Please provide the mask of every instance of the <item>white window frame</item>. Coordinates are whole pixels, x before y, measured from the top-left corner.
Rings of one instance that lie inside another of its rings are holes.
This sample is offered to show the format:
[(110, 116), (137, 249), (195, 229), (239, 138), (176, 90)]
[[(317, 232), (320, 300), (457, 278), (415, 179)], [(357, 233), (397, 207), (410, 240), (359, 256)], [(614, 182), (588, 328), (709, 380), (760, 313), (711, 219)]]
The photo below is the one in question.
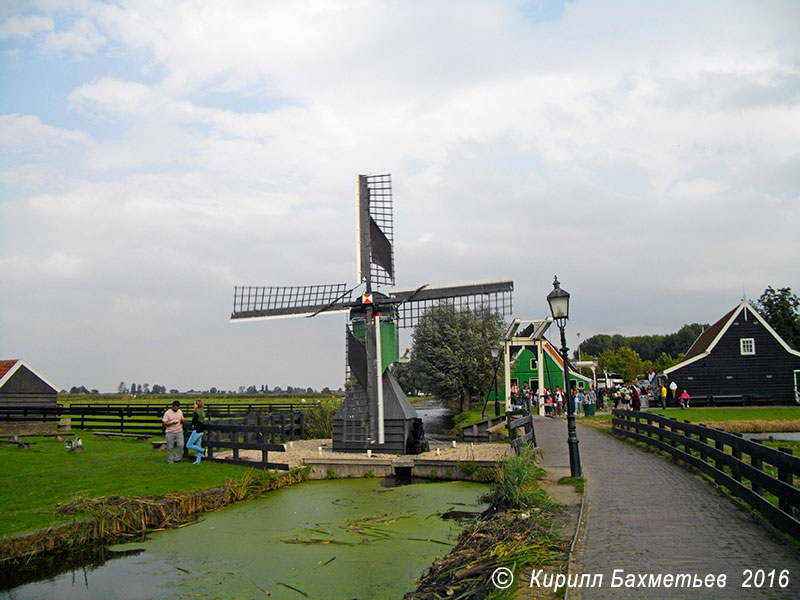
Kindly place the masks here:
[(756, 354), (755, 343), (754, 338), (740, 338), (740, 355), (747, 356)]

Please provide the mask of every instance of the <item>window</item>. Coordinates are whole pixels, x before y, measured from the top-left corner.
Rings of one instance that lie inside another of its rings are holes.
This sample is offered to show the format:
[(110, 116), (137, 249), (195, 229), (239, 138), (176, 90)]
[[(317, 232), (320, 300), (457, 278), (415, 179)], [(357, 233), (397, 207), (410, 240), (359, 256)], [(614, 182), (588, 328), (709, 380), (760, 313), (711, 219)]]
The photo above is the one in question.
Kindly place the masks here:
[(534, 358), (530, 360), (530, 370), (533, 371), (537, 370), (537, 359)]
[(755, 344), (753, 338), (740, 338), (740, 355), (755, 355)]

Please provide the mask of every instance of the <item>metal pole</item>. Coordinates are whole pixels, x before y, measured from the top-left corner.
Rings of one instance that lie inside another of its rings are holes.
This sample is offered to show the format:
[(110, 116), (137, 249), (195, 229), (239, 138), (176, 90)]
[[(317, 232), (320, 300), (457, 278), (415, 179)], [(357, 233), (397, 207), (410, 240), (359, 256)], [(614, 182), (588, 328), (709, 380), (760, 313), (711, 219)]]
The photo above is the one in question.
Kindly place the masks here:
[(500, 410), (498, 390), (497, 372), (499, 365), (499, 360), (495, 368), (494, 377), (494, 383), (495, 405), (495, 416), (498, 417), (500, 416)]
[(567, 407), (568, 443), (569, 451), (570, 471), (572, 477), (582, 477), (582, 472), (576, 430), (574, 410), (574, 403), (570, 395), (570, 388), (568, 368), (568, 349), (566, 345), (565, 332), (565, 325), (559, 324), (561, 339), (561, 349), (564, 372), (564, 384), (565, 388), (564, 393), (566, 397)]

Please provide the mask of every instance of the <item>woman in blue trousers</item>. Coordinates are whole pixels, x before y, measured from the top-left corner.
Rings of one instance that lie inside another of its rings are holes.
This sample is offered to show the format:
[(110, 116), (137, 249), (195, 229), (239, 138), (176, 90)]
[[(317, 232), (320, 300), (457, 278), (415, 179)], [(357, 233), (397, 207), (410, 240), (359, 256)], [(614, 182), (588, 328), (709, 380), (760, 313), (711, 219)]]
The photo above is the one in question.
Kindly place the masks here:
[(206, 451), (201, 445), (204, 432), (205, 418), (205, 413), (202, 399), (197, 399), (194, 404), (194, 411), (192, 417), (192, 431), (190, 436), (186, 445), (187, 449), (196, 451), (196, 459), (193, 464), (200, 464), (202, 456), (206, 456)]

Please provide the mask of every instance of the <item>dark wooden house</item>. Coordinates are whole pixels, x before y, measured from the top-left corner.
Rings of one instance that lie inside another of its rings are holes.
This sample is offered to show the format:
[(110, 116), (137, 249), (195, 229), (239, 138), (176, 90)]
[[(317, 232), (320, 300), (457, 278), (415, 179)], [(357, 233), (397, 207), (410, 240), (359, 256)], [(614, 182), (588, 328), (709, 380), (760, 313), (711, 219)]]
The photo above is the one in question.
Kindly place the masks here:
[(4, 406), (57, 407), (57, 389), (44, 378), (21, 360), (14, 359), (12, 360), (0, 360), (0, 407)]
[(747, 300), (743, 300), (740, 305), (729, 312), (701, 334), (687, 352), (682, 362), (666, 370), (668, 380), (677, 382), (679, 395), (684, 388), (697, 403), (719, 404), (732, 403), (757, 404), (762, 403), (794, 404), (799, 402), (798, 389), (800, 382), (800, 352), (792, 349), (785, 342), (759, 314)]

